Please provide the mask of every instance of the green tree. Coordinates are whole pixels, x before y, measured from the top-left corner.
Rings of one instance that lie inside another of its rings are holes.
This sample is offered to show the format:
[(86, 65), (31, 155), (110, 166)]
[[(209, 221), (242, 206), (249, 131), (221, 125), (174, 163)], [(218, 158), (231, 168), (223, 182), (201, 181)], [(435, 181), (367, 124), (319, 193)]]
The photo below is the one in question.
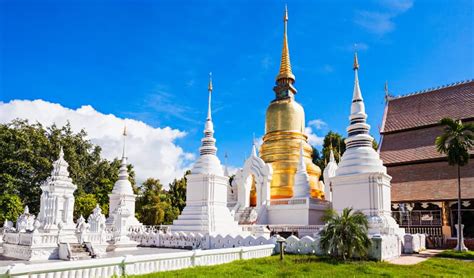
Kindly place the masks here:
[[(435, 140), (437, 151), (447, 155), (448, 163), (449, 165), (457, 167), (458, 189), (458, 228), (462, 224), (461, 211), (461, 167), (468, 164), (470, 155), (469, 151), (473, 149), (474, 143), (474, 124), (468, 124), (470, 123), (463, 124), (461, 120), (457, 120), (448, 118), (444, 118), (439, 122), (444, 128), (444, 133), (437, 137)], [(462, 241), (461, 232), (458, 232), (458, 251), (462, 251), (461, 246)]]
[(0, 195), (0, 225), (3, 225), (6, 220), (12, 221), (15, 222), (19, 215), (21, 215), (24, 209), (24, 206), (20, 198), (16, 195), (7, 194), (4, 194)]
[(186, 176), (191, 172), (188, 170), (181, 179), (178, 180), (176, 179), (170, 184), (168, 193), (170, 196), (170, 203), (172, 207), (177, 208), (178, 208), (179, 212), (178, 215), (182, 211), (185, 206), (186, 202), (186, 192), (187, 180)]
[(136, 202), (137, 210), (137, 217), (139, 221), (147, 225), (156, 225), (163, 224), (165, 219), (165, 215), (167, 207), (167, 203), (168, 199), (161, 183), (158, 179), (148, 178), (142, 185), (139, 190), (139, 195)]
[(91, 194), (83, 193), (75, 197), (74, 214), (75, 219), (79, 218), (81, 215), (86, 218), (90, 215), (97, 204), (97, 201), (93, 193)]
[(367, 235), (368, 227), (368, 222), (366, 216), (360, 211), (353, 212), (351, 208), (345, 208), (340, 216), (337, 212), (331, 209), (327, 210), (322, 219), (326, 224), (321, 234), (320, 243), (323, 250), (332, 256), (337, 258), (341, 258), (344, 260), (358, 256), (361, 258), (367, 257), (371, 242)]

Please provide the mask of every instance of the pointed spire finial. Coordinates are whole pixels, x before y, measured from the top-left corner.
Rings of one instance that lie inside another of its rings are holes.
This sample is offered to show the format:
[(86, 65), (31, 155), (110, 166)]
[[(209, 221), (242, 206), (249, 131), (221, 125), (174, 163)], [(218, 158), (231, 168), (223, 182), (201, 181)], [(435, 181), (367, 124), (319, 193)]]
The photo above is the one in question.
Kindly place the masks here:
[(211, 121), (212, 120), (211, 109), (211, 100), (213, 88), (212, 81), (212, 72), (210, 72), (209, 75), (208, 94), (209, 92), (208, 101), (208, 108), (207, 121)]
[(60, 150), (59, 159), (61, 159), (61, 161), (64, 157), (64, 153), (63, 148), (64, 147), (60, 146)]
[(288, 79), (293, 83), (295, 79), (295, 77), (292, 72), (289, 51), (287, 33), (288, 11), (287, 6), (285, 6), (285, 10), (283, 19), (284, 23), (284, 32), (283, 43), (281, 59), (279, 73), (276, 78), (277, 81), (283, 79)]
[(123, 137), (123, 146), (122, 159), (124, 159), (126, 155), (126, 143), (127, 131), (126, 124), (124, 124), (124, 127), (122, 135)]
[(253, 156), (257, 156), (256, 147), (255, 140), (252, 145), (252, 151), (251, 155)]
[(355, 52), (354, 55), (354, 59), (353, 70), (357, 70), (359, 69), (359, 65), (358, 61), (357, 52)]
[(209, 76), (208, 91), (211, 91), (211, 93), (213, 89), (212, 80), (212, 71), (211, 73), (210, 71)]
[(388, 81), (386, 81), (384, 87), (384, 93), (385, 93), (384, 97), (386, 104), (390, 99), (390, 95), (388, 85)]

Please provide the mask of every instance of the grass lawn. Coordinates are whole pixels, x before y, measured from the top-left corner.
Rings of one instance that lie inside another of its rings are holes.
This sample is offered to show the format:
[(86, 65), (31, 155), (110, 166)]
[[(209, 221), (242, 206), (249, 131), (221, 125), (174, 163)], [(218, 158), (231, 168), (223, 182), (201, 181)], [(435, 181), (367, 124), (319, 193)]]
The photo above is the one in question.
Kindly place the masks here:
[(439, 256), (437, 257), (453, 258), (467, 260), (474, 260), (474, 251), (459, 252), (454, 250), (446, 250), (436, 256)]
[(376, 276), (395, 277), (474, 277), (474, 262), (444, 258), (434, 257), (421, 263), (414, 265), (395, 265), (383, 262), (366, 261), (362, 262), (357, 261), (344, 263), (332, 260), (328, 258), (308, 255), (286, 255), (283, 262), (279, 261), (279, 256), (275, 256), (259, 259), (237, 261), (230, 263), (216, 266), (198, 267), (175, 271), (157, 273), (132, 277), (150, 278), (153, 277), (239, 277), (243, 278), (264, 277), (372, 277)]

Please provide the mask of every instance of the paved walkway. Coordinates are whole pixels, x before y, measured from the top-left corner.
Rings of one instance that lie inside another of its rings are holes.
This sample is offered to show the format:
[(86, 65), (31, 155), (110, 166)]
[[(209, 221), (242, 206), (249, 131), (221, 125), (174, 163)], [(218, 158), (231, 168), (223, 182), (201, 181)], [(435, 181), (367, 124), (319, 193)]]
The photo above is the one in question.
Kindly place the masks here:
[(445, 250), (432, 249), (428, 249), (428, 250), (423, 251), (418, 254), (402, 254), (400, 257), (387, 261), (393, 264), (402, 265), (413, 265), (424, 261), (434, 256), (439, 253), (440, 253)]

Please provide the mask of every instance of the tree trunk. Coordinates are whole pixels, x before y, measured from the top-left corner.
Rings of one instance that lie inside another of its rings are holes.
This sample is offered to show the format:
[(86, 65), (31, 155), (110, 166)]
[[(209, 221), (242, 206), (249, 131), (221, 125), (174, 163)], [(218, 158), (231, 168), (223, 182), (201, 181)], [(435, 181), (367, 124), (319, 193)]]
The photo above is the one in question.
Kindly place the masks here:
[(458, 169), (457, 168), (458, 172), (458, 251), (461, 252), (462, 250), (462, 240), (461, 233), (462, 235), (462, 231), (461, 208), (461, 182), (460, 171), (460, 167), (461, 166), (457, 165)]

